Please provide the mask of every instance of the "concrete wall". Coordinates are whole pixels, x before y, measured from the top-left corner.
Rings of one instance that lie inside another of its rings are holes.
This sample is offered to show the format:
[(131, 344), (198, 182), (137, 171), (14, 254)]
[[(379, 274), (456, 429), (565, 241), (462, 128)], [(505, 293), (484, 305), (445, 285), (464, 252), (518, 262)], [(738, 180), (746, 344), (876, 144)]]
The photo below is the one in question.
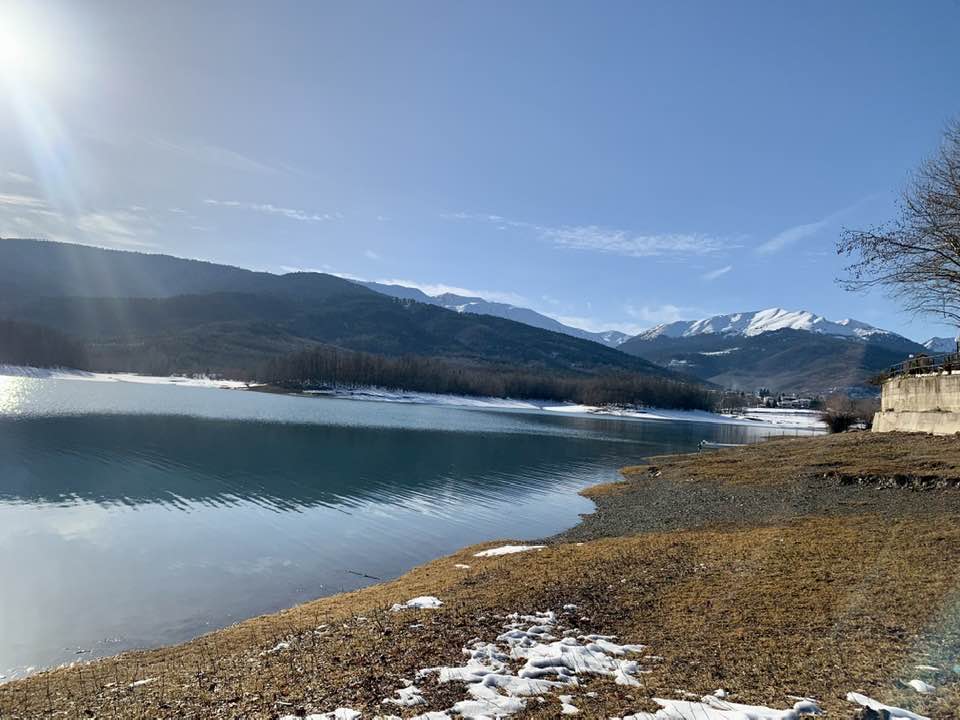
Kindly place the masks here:
[(932, 374), (920, 376), (899, 376), (886, 381), (882, 387), (881, 410), (874, 417), (873, 430), (877, 432), (902, 431), (909, 432), (926, 432), (936, 434), (952, 434), (960, 432), (960, 374)]

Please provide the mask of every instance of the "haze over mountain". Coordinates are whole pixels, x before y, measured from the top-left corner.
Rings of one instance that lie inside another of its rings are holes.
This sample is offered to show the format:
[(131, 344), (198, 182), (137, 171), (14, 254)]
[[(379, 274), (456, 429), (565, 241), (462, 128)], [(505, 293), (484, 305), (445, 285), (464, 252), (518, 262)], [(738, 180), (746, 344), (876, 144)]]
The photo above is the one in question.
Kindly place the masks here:
[(483, 298), (446, 293), (432, 296), (416, 288), (395, 284), (389, 284), (365, 281), (358, 281), (358, 283), (374, 291), (395, 297), (414, 300), (439, 306), (454, 311), (499, 317), (512, 320), (543, 329), (562, 333), (603, 344), (612, 347), (617, 347), (631, 337), (626, 333), (614, 330), (602, 332), (591, 332), (565, 324), (531, 309), (505, 303), (489, 301)]
[(1, 239), (0, 244), (0, 319), (28, 322), (84, 339), (103, 366), (152, 372), (241, 371), (274, 356), (320, 344), (391, 356), (415, 355), (463, 362), (589, 374), (608, 371), (626, 371), (667, 378), (671, 373), (651, 363), (586, 340), (497, 317), (450, 311), (432, 304), (387, 297), (339, 277), (320, 273), (293, 273), (278, 275), (176, 257), (100, 249), (87, 246), (19, 239)]
[(664, 366), (734, 389), (749, 390), (766, 387), (776, 391), (795, 391), (820, 394), (838, 391), (859, 393), (870, 391), (867, 383), (870, 378), (913, 353), (925, 351), (923, 346), (903, 336), (851, 319), (832, 321), (809, 311), (771, 308), (762, 311), (735, 313), (660, 325), (621, 344), (620, 349)]

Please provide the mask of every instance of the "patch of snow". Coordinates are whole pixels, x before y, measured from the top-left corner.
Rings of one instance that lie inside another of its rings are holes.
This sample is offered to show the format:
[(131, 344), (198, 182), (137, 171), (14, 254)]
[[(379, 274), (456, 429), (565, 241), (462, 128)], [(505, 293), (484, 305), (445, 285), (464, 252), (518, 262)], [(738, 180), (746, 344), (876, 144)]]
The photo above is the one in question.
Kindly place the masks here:
[(338, 708), (331, 712), (301, 716), (289, 715), (283, 716), (278, 720), (359, 720), (362, 716), (360, 712), (347, 708)]
[(401, 611), (407, 609), (436, 609), (443, 605), (443, 602), (434, 596), (421, 596), (410, 599), (404, 603), (397, 603), (392, 606), (391, 610), (395, 612)]
[(410, 391), (398, 391), (372, 387), (362, 388), (336, 388), (328, 390), (308, 390), (303, 394), (355, 400), (413, 404), (439, 405), (491, 409), (514, 409), (535, 410), (539, 408), (534, 403), (506, 398), (453, 395)]
[(533, 550), (544, 549), (544, 545), (506, 545), (481, 551), (474, 554), (475, 557), (492, 557), (518, 553)]
[(142, 375), (131, 373), (99, 373), (67, 368), (41, 368), (25, 366), (0, 365), (0, 376), (21, 377), (36, 379), (77, 380), (103, 382), (124, 382), (141, 384), (168, 385), (230, 389), (241, 389), (256, 386), (244, 381), (211, 378), (207, 377), (159, 376)]
[(920, 679), (912, 679), (907, 684), (918, 693), (925, 694), (929, 694), (935, 692), (936, 688), (928, 683)]
[(467, 564), (458, 563), (454, 565), (455, 568), (462, 569), (469, 569), (472, 567), (471, 566)]
[(935, 673), (940, 672), (940, 668), (934, 666), (921, 664), (919, 665), (915, 665), (914, 668), (916, 670), (926, 672), (933, 672)]
[(887, 705), (859, 693), (853, 692), (849, 692), (846, 697), (848, 701), (876, 711), (885, 711), (889, 713), (890, 717), (899, 720), (930, 720), (930, 718), (916, 714), (901, 708)]
[(573, 695), (559, 695), (558, 698), (561, 703), (561, 713), (567, 715), (575, 715), (580, 713), (579, 709), (572, 704), (573, 700)]
[(128, 687), (131, 688), (139, 687), (153, 682), (156, 678), (147, 678), (138, 680), (131, 683)]
[(797, 720), (802, 715), (819, 715), (823, 713), (815, 702), (805, 700), (796, 702), (791, 709), (779, 710), (763, 706), (747, 705), (725, 701), (713, 695), (706, 695), (699, 701), (653, 698), (654, 702), (662, 707), (654, 713), (643, 712), (623, 717), (622, 720), (690, 720), (694, 718), (698, 720)]
[(381, 703), (388, 704), (394, 704), (403, 707), (412, 707), (428, 703), (422, 694), (422, 691), (413, 684), (410, 684), (395, 691), (399, 698), (391, 698), (383, 699)]
[(685, 421), (757, 427), (768, 426), (813, 431), (826, 431), (820, 412), (809, 410), (770, 408), (756, 408), (745, 410), (740, 414), (724, 413), (715, 413), (697, 410), (632, 409), (574, 404), (565, 404), (556, 406), (543, 406), (543, 410), (551, 412), (600, 415), (651, 421)]
[(723, 350), (717, 351), (703, 351), (698, 353), (699, 355), (706, 356), (723, 356), (731, 354), (739, 350), (739, 347), (734, 347)]
[[(621, 658), (625, 655), (642, 652), (644, 645), (619, 645), (612, 636), (591, 635), (572, 637), (567, 634), (560, 640), (554, 633), (561, 632), (556, 613), (549, 611), (528, 615), (512, 614), (494, 644), (477, 640), (462, 651), (468, 660), (464, 666), (428, 668), (418, 671), (418, 677), (437, 673), (439, 683), (463, 682), (471, 699), (457, 703), (450, 709), (453, 713), (469, 718), (501, 717), (519, 712), (525, 708), (527, 698), (578, 685), (580, 676), (595, 675), (610, 677), (623, 684), (639, 684), (633, 676), (641, 671), (636, 661)], [(578, 711), (565, 696), (561, 698), (562, 710), (568, 714)], [(510, 661), (524, 660), (524, 665), (515, 673), (511, 670)]]

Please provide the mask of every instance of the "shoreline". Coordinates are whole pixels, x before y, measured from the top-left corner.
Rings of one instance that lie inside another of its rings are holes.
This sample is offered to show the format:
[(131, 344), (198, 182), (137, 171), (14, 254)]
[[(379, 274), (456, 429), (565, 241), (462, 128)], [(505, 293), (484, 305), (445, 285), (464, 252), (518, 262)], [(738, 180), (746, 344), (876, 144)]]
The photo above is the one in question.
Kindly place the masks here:
[(761, 408), (745, 409), (736, 413), (723, 413), (698, 410), (676, 410), (661, 408), (629, 408), (617, 406), (591, 406), (567, 402), (528, 400), (479, 396), (448, 395), (372, 387), (295, 391), (267, 384), (217, 378), (174, 376), (152, 376), (133, 373), (104, 373), (65, 368), (42, 368), (26, 366), (0, 365), (0, 380), (5, 377), (37, 379), (72, 380), (91, 382), (120, 382), (140, 384), (219, 389), (244, 390), (295, 397), (329, 398), (362, 401), (454, 407), (469, 409), (531, 411), (552, 414), (646, 421), (664, 421), (691, 422), (794, 431), (801, 433), (826, 433), (826, 427), (817, 411)]
[[(670, 692), (669, 702), (710, 702), (704, 694), (726, 687), (724, 702), (764, 702), (788, 709), (787, 695), (815, 695), (824, 707), (850, 713), (856, 708), (837, 693), (838, 679), (824, 676), (808, 661), (818, 635), (796, 637), (787, 631), (815, 597), (817, 612), (806, 621), (822, 624), (838, 623), (830, 594), (850, 590), (864, 559), (849, 557), (851, 540), (878, 558), (872, 577), (885, 591), (861, 597), (857, 624), (879, 615), (876, 635), (833, 637), (838, 657), (859, 671), (841, 678), (844, 692), (863, 691), (916, 705), (944, 699), (905, 691), (891, 675), (897, 654), (907, 651), (882, 633), (892, 616), (874, 606), (883, 593), (897, 601), (897, 622), (921, 628), (939, 603), (930, 599), (953, 586), (937, 567), (960, 559), (960, 491), (941, 490), (935, 496), (903, 489), (878, 494), (875, 487), (844, 482), (867, 466), (882, 470), (890, 461), (890, 438), (863, 435), (780, 440), (708, 454), (651, 458), (652, 465), (625, 470), (625, 481), (586, 490), (597, 510), (541, 547), (483, 558), (475, 554), (507, 542), (478, 544), (417, 567), (397, 579), (245, 621), (181, 645), (128, 653), (33, 676), (0, 686), (0, 711), (15, 701), (42, 703), (41, 687), (67, 687), (81, 675), (124, 678), (123, 689), (107, 680), (87, 702), (157, 703), (157, 680), (201, 657), (203, 667), (186, 675), (238, 676), (241, 686), (252, 681), (240, 660), (285, 676), (292, 655), (307, 658), (314, 652), (314, 668), (329, 669), (293, 693), (283, 706), (243, 697), (217, 698), (215, 692), (179, 698), (188, 708), (204, 707), (204, 717), (225, 717), (243, 707), (247, 717), (273, 717), (288, 705), (297, 712), (326, 712), (356, 706), (398, 716), (428, 709), (420, 701), (408, 711), (381, 702), (426, 664), (426, 657), (456, 665), (470, 637), (495, 637), (509, 612), (563, 614), (564, 606), (577, 605), (585, 614), (574, 620), (580, 631), (622, 636), (618, 642), (642, 642), (664, 660), (648, 662), (644, 684), (652, 691), (639, 698), (636, 686), (583, 678), (595, 698), (580, 692), (571, 701), (591, 718), (598, 703), (604, 716), (665, 709), (650, 698)], [(833, 477), (817, 470), (798, 479), (781, 467), (766, 466), (759, 474), (731, 475), (731, 465), (788, 454), (792, 462), (816, 466), (826, 452), (838, 458)], [(691, 641), (704, 632), (726, 637), (724, 669), (705, 674), (703, 662), (717, 650)], [(454, 684), (431, 681), (420, 689), (428, 706), (452, 707)], [(732, 587), (725, 580), (746, 559), (765, 568), (766, 583), (751, 588), (750, 576)], [(634, 517), (643, 505), (669, 522), (639, 527), (607, 522), (612, 517)], [(742, 664), (759, 652), (785, 676), (756, 676)], [(360, 690), (350, 684), (372, 672), (364, 658), (372, 652), (390, 658)], [(442, 605), (391, 612), (394, 603), (436, 596)], [(729, 613), (747, 613), (754, 606), (764, 613), (737, 630)], [(931, 457), (942, 456), (947, 444), (915, 436)], [(683, 608), (689, 605), (708, 626), (693, 632)], [(757, 512), (730, 512), (758, 491)], [(764, 600), (768, 594), (794, 609), (785, 615)], [(890, 558), (890, 533), (902, 525), (911, 529), (895, 535), (899, 550)], [(943, 475), (960, 482), (960, 456)], [(945, 667), (923, 677), (939, 684), (948, 678)], [(811, 507), (804, 502), (830, 488), (833, 494)], [(801, 585), (785, 596), (776, 578)], [(771, 509), (768, 500), (778, 494), (790, 501)], [(324, 664), (327, 652), (338, 658), (336, 671)], [(948, 683), (946, 703), (960, 697)], [(882, 584), (885, 576), (897, 577), (900, 586)], [(825, 561), (837, 577), (822, 578)], [(673, 687), (695, 695), (677, 699)], [(677, 508), (686, 506), (695, 513), (676, 516)], [(552, 689), (544, 695), (551, 704), (559, 691)], [(523, 717), (554, 717), (554, 711)], [(309, 670), (288, 670), (298, 678)], [(932, 649), (923, 656), (934, 663)], [(711, 596), (715, 607), (702, 603)]]

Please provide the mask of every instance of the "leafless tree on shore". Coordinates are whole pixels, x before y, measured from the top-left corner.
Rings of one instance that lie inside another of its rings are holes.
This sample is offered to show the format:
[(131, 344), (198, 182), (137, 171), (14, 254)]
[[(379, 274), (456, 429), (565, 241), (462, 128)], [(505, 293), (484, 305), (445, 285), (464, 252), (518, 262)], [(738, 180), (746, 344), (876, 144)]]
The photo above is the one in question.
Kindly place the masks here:
[(903, 302), (909, 311), (943, 317), (960, 325), (960, 120), (955, 120), (948, 126), (940, 149), (918, 169), (899, 203), (899, 217), (890, 224), (869, 230), (845, 230), (838, 244), (838, 252), (855, 260), (846, 268), (849, 275), (840, 282), (848, 290), (862, 290), (879, 287)]

